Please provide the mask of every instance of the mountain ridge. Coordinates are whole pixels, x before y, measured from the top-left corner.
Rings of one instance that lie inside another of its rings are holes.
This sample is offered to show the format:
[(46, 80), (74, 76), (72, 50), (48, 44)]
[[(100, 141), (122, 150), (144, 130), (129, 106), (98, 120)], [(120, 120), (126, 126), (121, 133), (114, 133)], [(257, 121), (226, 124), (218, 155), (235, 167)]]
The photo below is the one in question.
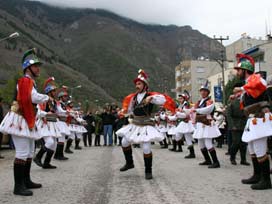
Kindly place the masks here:
[[(20, 31), (21, 37), (17, 39), (0, 44), (0, 51), (5, 54), (1, 55), (0, 72), (4, 64), (13, 67), (18, 66), (20, 56), (24, 50), (32, 46), (37, 47), (39, 56), (46, 62), (44, 66), (62, 66), (66, 73), (68, 67), (80, 76), (85, 77), (94, 87), (94, 83), (103, 95), (92, 89), (88, 90), (88, 88), (77, 90), (75, 97), (81, 100), (86, 100), (86, 98), (97, 98), (102, 102), (120, 102), (125, 95), (134, 90), (132, 79), (137, 76), (137, 69), (142, 68), (149, 74), (151, 87), (155, 90), (169, 90), (174, 87), (174, 77), (175, 67), (181, 60), (188, 59), (195, 59), (201, 56), (215, 59), (219, 52), (222, 48), (220, 44), (188, 26), (179, 26), (171, 25), (167, 26), (159, 25), (149, 25), (143, 24), (107, 11), (103, 9), (65, 9), (51, 6), (38, 2), (18, 0), (0, 0), (0, 38), (14, 31)], [(81, 78), (73, 81), (73, 77), (66, 75), (59, 80), (57, 75), (55, 78), (64, 84), (71, 83), (71, 87), (79, 84)], [(18, 60), (6, 60), (6, 56), (11, 56)], [(45, 75), (51, 75), (51, 73), (46, 72)]]

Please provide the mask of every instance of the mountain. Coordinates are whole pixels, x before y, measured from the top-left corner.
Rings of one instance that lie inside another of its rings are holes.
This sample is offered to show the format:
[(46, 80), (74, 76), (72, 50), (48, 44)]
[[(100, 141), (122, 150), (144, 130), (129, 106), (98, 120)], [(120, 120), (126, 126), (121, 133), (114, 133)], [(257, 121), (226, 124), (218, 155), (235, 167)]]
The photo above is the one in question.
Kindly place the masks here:
[(179, 26), (146, 25), (104, 10), (61, 8), (54, 7), (38, 2), (19, 0), (0, 0), (0, 39), (17, 30), (21, 34), (19, 38), (0, 43), (0, 77), (2, 86), (19, 70), (21, 58), (23, 51), (31, 47), (37, 47), (39, 55), (45, 63), (42, 76), (54, 76), (59, 85), (63, 84), (73, 87), (81, 84), (83, 88), (72, 91), (76, 99), (88, 101), (92, 103), (98, 100), (102, 103), (107, 102), (120, 102), (124, 96), (134, 90), (132, 80), (136, 77), (138, 69), (142, 68), (148, 73), (152, 90), (162, 91), (169, 90), (175, 86), (175, 67), (182, 59), (194, 59), (202, 56), (210, 58), (216, 58), (222, 48), (220, 44), (188, 26)]

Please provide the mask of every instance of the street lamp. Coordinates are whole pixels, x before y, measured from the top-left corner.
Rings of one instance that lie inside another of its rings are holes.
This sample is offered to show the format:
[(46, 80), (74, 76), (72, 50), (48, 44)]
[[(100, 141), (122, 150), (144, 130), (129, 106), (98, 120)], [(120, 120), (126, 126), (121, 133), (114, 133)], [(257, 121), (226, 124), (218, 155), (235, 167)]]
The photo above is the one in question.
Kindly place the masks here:
[(71, 96), (70, 96), (72, 99), (72, 94), (74, 89), (77, 89), (82, 87), (82, 85), (78, 85), (78, 86), (70, 88), (71, 90)]
[(0, 39), (0, 42), (10, 39), (16, 38), (19, 37), (19, 33), (18, 32), (14, 32), (16, 33), (13, 33), (8, 36), (4, 38)]

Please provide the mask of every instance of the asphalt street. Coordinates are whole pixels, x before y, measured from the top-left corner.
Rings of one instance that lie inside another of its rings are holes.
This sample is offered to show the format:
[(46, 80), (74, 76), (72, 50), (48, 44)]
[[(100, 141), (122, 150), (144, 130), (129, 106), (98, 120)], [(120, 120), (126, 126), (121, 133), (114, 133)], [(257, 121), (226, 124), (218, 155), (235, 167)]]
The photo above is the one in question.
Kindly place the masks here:
[(177, 153), (171, 152), (165, 149), (160, 149), (159, 145), (152, 145), (154, 158), (153, 163), (153, 180), (145, 180), (144, 175), (144, 169), (142, 149), (133, 149), (135, 168), (125, 172), (120, 172), (119, 169), (124, 163), (124, 159), (121, 148), (117, 146), (111, 147), (86, 147), (81, 150), (74, 150), (74, 154), (68, 155), (69, 160), (62, 162), (54, 160), (51, 162), (59, 168), (52, 170), (45, 170), (40, 168), (33, 164), (32, 173), (32, 180), (43, 184), (43, 188), (34, 190), (34, 195), (31, 197), (14, 196), (12, 192), (13, 188), (13, 166), (14, 152), (10, 150), (5, 150), (1, 153), (6, 158), (0, 161), (0, 203), (24, 204), (35, 203), (51, 204), (55, 203), (62, 204), (93, 204), (97, 203), (104, 204), (123, 204), (127, 203), (132, 204), (162, 204), (166, 203), (177, 204), (272, 204), (272, 190), (258, 191), (252, 191), (248, 185), (242, 185), (240, 180), (251, 175), (252, 167), (241, 166), (239, 163), (235, 166), (231, 165), (228, 158), (225, 154), (226, 148), (217, 150), (221, 165), (221, 169), (209, 169), (203, 166), (197, 164), (202, 161), (202, 157), (196, 145), (196, 149), (197, 159), (183, 159), (187, 152), (186, 148), (184, 153)]

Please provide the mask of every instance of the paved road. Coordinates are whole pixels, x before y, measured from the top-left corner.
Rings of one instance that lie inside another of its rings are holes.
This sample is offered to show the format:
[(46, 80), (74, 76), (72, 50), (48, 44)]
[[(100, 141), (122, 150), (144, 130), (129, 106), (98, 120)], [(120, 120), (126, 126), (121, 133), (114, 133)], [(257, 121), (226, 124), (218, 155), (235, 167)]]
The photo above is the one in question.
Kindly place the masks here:
[(43, 188), (34, 190), (34, 196), (30, 197), (15, 196), (12, 194), (13, 184), (12, 169), (13, 151), (4, 151), (5, 160), (0, 160), (0, 203), (24, 204), (35, 203), (51, 204), (55, 203), (64, 204), (77, 204), (75, 203), (90, 204), (97, 203), (104, 204), (108, 203), (113, 204), (123, 204), (127, 203), (132, 204), (162, 204), (166, 203), (177, 204), (272, 204), (272, 190), (262, 191), (252, 191), (249, 186), (240, 184), (241, 178), (246, 177), (251, 174), (251, 167), (239, 166), (241, 165), (233, 166), (229, 164), (228, 158), (224, 155), (225, 149), (218, 150), (222, 168), (218, 169), (209, 169), (197, 165), (202, 159), (199, 151), (196, 152), (198, 156), (195, 160), (187, 160), (183, 159), (185, 153), (174, 153), (167, 150), (160, 149), (158, 145), (153, 145), (154, 160), (153, 171), (154, 179), (147, 181), (144, 178), (144, 167), (141, 149), (134, 149), (134, 154), (135, 168), (126, 172), (120, 173), (119, 168), (124, 164), (124, 159), (120, 147), (87, 147), (80, 151), (75, 151), (67, 162), (52, 161), (59, 167), (55, 170), (44, 170), (38, 167), (34, 164), (32, 170), (32, 177), (34, 181), (38, 181), (43, 184)]

